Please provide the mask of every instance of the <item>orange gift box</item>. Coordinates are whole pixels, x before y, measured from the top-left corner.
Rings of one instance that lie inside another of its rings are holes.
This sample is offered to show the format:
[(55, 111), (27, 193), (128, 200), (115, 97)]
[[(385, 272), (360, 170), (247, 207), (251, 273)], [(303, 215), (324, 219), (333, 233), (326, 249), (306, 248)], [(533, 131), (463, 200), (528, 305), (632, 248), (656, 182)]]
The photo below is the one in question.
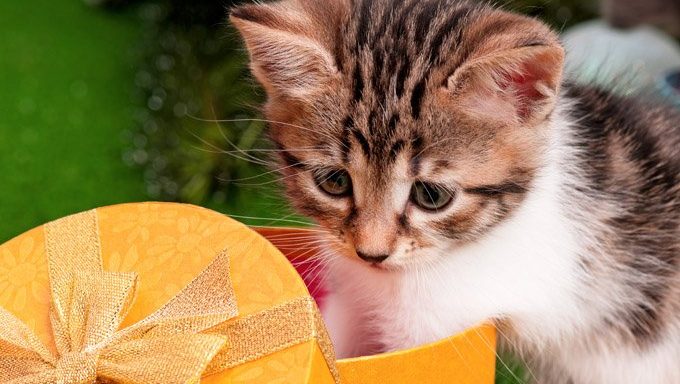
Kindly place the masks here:
[(292, 248), (290, 238), (307, 235), (303, 229), (259, 228), (253, 230), (221, 214), (195, 206), (166, 203), (138, 203), (101, 208), (41, 226), (0, 245), (0, 382), (25, 383), (56, 382), (81, 383), (107, 380), (120, 383), (181, 382), (238, 383), (493, 383), (495, 364), (495, 330), (486, 324), (442, 341), (404, 351), (336, 361), (323, 323), (305, 284), (289, 260), (305, 259), (310, 252)]

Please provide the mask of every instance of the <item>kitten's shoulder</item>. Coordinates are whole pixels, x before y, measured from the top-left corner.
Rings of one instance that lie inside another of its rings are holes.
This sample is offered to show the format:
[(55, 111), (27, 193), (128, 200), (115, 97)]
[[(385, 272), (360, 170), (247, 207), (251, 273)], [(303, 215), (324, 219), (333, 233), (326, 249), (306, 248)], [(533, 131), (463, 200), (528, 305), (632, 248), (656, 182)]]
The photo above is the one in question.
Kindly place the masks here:
[(626, 96), (622, 95), (622, 91), (615, 91), (596, 86), (580, 85), (568, 82), (564, 86), (564, 94), (574, 102), (572, 112), (577, 119), (578, 126), (585, 130), (593, 130), (592, 134), (598, 136), (620, 135), (620, 136), (639, 139), (641, 144), (649, 144), (660, 148), (649, 148), (650, 152), (663, 147), (672, 148), (672, 154), (680, 160), (680, 109), (672, 106), (668, 101), (663, 99), (655, 91), (642, 91)]
[[(575, 170), (574, 187), (578, 196), (586, 195), (595, 203), (578, 213), (590, 222), (596, 221), (601, 224), (598, 243), (620, 272), (613, 276), (610, 268), (602, 271), (599, 279), (617, 279), (629, 289), (639, 296), (627, 304), (627, 308), (608, 320), (608, 329), (618, 328), (622, 334), (629, 335), (639, 345), (648, 345), (663, 339), (661, 335), (680, 321), (680, 302), (677, 300), (680, 284), (680, 112), (652, 95), (623, 96), (619, 93), (596, 87), (566, 84), (564, 88), (564, 96), (569, 99), (573, 133), (573, 144), (579, 154), (568, 166)], [(590, 268), (589, 273), (599, 273)]]
[(579, 85), (568, 83), (564, 87), (564, 95), (573, 102), (570, 111), (574, 124), (576, 143), (586, 155), (584, 159), (605, 179), (617, 179), (626, 178), (643, 189), (644, 184), (653, 185), (664, 185), (667, 190), (680, 191), (680, 109), (675, 108), (650, 91), (629, 96), (599, 87)]

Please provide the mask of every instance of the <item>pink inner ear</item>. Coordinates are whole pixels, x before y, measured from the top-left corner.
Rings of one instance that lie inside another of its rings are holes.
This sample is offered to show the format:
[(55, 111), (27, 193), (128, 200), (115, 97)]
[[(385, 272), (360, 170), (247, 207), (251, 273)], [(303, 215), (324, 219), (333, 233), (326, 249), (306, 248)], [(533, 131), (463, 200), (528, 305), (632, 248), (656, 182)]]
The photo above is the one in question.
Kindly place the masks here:
[[(470, 112), (479, 115), (483, 115), (500, 121), (521, 123), (540, 118), (549, 112), (550, 102), (557, 91), (561, 74), (562, 52), (560, 48), (532, 49), (531, 51), (519, 50), (507, 52), (503, 55), (496, 55), (458, 74), (454, 74), (449, 80), (449, 88), (455, 90), (456, 83), (464, 85), (461, 89), (462, 96), (460, 105), (469, 108)], [(466, 80), (465, 75), (470, 75)]]
[(523, 119), (528, 117), (531, 112), (533, 104), (546, 98), (546, 95), (541, 92), (537, 89), (537, 83), (543, 81), (545, 74), (538, 66), (524, 63), (519, 71), (515, 72), (507, 77), (503, 85), (503, 89), (513, 93), (515, 103), (519, 117)]

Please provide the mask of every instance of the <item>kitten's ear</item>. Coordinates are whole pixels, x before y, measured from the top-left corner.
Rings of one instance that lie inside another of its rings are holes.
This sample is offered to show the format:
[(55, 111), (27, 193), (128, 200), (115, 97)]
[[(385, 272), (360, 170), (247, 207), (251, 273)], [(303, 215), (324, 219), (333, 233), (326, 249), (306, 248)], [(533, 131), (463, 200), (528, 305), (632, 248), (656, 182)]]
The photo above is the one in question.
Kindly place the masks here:
[(552, 110), (561, 84), (564, 50), (558, 43), (544, 45), (535, 45), (510, 49), (482, 56), (462, 66), (447, 80), (449, 89), (461, 97), (461, 102), (470, 112), (505, 121), (513, 121), (519, 124), (536, 123), (546, 118)]
[(255, 4), (236, 7), (230, 12), (230, 20), (243, 36), (251, 59), (251, 70), (270, 96), (280, 96), (303, 100), (308, 98), (324, 86), (337, 72), (333, 56), (320, 39), (316, 37), (319, 29), (309, 15), (299, 9), (299, 2), (279, 2), (270, 4)]

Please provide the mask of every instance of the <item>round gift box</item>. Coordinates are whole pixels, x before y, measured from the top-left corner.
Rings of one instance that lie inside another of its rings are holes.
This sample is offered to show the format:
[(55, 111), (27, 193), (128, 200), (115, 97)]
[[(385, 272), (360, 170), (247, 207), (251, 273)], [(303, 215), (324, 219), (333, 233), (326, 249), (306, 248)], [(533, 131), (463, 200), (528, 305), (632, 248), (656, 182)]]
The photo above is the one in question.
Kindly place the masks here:
[[(258, 229), (261, 234), (221, 214), (195, 206), (167, 203), (139, 203), (100, 208), (95, 211), (103, 270), (114, 272), (135, 272), (138, 276), (138, 287), (135, 299), (120, 328), (130, 326), (150, 315), (176, 295), (211, 263), (225, 249), (229, 259), (230, 277), (238, 308), (238, 319), (250, 316), (310, 295), (303, 280), (279, 249), (264, 237), (279, 243), (286, 233), (293, 236), (302, 230), (288, 229)], [(340, 381), (348, 383), (493, 383), (495, 355), (495, 333), (491, 326), (481, 326), (446, 340), (406, 351), (327, 363), (328, 354), (320, 337), (280, 348), (255, 359), (204, 377), (201, 381), (207, 383), (330, 383)], [(50, 323), (49, 312), (51, 298), (44, 225), (25, 233), (0, 246), (0, 305), (28, 326), (49, 349), (55, 350)], [(295, 250), (281, 249), (292, 259), (296, 254)], [(334, 375), (337, 366), (340, 376)], [(290, 327), (282, 326), (282, 333)]]

